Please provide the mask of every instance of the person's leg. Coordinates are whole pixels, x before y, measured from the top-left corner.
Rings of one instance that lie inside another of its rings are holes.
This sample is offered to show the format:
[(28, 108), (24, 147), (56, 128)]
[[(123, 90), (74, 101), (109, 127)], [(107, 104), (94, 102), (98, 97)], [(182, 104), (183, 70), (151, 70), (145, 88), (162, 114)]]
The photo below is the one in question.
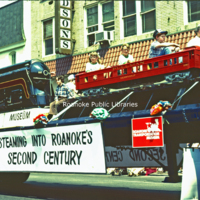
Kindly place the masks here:
[(167, 55), (172, 53), (171, 49), (168, 47), (164, 47), (160, 54), (159, 55), (159, 56), (163, 55)]
[[(160, 54), (157, 55), (160, 56), (170, 54), (172, 53), (171, 49), (169, 47), (165, 47), (161, 50)], [(155, 62), (154, 64), (154, 68), (158, 68), (159, 66), (158, 67), (158, 62)], [(164, 66), (168, 65), (167, 64), (167, 60), (164, 61)], [(170, 60), (170, 65), (172, 62), (170, 58)]]
[(63, 110), (63, 108), (67, 105), (68, 101), (68, 99), (66, 98), (61, 98), (63, 99), (59, 99), (57, 103), (57, 112), (61, 112), (59, 111)]
[(57, 114), (56, 101), (54, 101), (50, 103), (50, 108), (47, 118), (50, 120), (53, 116), (53, 115)]
[(56, 114), (57, 114), (56, 101), (52, 101), (54, 102), (50, 103), (50, 107), (49, 114), (55, 115)]
[[(172, 53), (171, 48), (167, 47), (164, 47), (160, 54), (160, 56), (163, 55), (167, 55)], [(164, 61), (164, 66), (168, 65), (167, 64), (167, 60)], [(170, 58), (170, 66), (172, 64), (172, 60)]]
[[(166, 47), (161, 51), (161, 54), (159, 55), (165, 55), (173, 53), (172, 52), (170, 48)], [(178, 60), (179, 58), (179, 63), (182, 63), (183, 61), (183, 57), (179, 57)], [(174, 64), (178, 63), (177, 62), (177, 58), (174, 59)], [(172, 64), (172, 60), (170, 58), (170, 64)]]

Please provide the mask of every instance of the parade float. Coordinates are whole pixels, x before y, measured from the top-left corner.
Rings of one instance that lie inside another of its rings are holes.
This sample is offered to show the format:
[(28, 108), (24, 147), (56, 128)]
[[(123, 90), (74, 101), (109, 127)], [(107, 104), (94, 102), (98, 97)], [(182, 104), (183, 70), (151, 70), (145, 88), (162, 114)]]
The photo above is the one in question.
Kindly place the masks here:
[(76, 97), (63, 104), (62, 111), (47, 122), (45, 115), (48, 111), (48, 106), (54, 97), (49, 69), (40, 60), (33, 60), (0, 69), (0, 110), (1, 126), (0, 149), (1, 153), (0, 172), (0, 180), (11, 182), (22, 182), (26, 180), (30, 172), (81, 173), (106, 173), (106, 167), (163, 167), (169, 174), (168, 181), (175, 182), (179, 180), (177, 171), (182, 164), (180, 154), (182, 149), (180, 144), (196, 142), (199, 140), (200, 98), (199, 92), (200, 66), (200, 47), (190, 47), (180, 52), (113, 67), (87, 73), (80, 73), (76, 75), (76, 88), (82, 95)]

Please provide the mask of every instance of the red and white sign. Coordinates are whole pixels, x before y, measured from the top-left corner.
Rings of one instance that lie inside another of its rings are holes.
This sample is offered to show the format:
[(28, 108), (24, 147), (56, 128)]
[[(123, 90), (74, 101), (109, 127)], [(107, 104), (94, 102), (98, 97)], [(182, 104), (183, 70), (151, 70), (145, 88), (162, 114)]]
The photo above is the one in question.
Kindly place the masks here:
[(163, 125), (162, 116), (157, 116), (159, 117), (152, 117), (142, 118), (132, 119), (132, 147), (134, 148), (138, 148), (157, 147), (162, 147), (164, 146), (163, 129)]

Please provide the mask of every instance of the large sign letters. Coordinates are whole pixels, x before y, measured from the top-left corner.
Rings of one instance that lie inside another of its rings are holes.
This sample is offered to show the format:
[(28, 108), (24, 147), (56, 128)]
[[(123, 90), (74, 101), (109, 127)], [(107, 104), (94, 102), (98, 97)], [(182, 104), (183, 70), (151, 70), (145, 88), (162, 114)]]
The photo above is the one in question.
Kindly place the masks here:
[(7, 131), (1, 131), (0, 138), (0, 156), (1, 154), (0, 171), (3, 172), (64, 172), (89, 173), (106, 173), (105, 156), (101, 125), (100, 123), (94, 123), (90, 124), (70, 125), (67, 126), (49, 127), (37, 129), (33, 128), (29, 129), (15, 130), (11, 129)]
[(71, 54), (72, 52), (72, 37), (71, 39), (72, 33), (72, 23), (71, 19), (72, 15), (72, 1), (66, 0), (62, 0), (58, 1), (55, 1), (55, 27), (56, 35), (55, 33), (56, 39), (55, 38), (56, 48), (56, 53), (63, 54)]

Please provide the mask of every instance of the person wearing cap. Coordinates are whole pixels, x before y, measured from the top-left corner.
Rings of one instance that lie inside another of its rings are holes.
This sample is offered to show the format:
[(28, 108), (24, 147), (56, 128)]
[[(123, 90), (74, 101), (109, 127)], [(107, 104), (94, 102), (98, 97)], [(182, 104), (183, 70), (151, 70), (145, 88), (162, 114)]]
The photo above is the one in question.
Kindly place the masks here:
[(188, 42), (187, 47), (196, 46), (200, 46), (200, 24), (196, 27), (195, 32), (196, 35), (195, 38), (192, 39)]
[(173, 47), (173, 49), (175, 52), (179, 51), (179, 45), (174, 43), (169, 43), (165, 42), (167, 31), (163, 31), (160, 29), (158, 29), (154, 32), (153, 37), (157, 40), (153, 42), (150, 47), (149, 54), (149, 58), (151, 58), (159, 56), (166, 55), (172, 53), (172, 49), (169, 47)]
[(76, 75), (72, 74), (68, 76), (68, 81), (70, 82), (66, 83), (66, 85), (71, 91), (72, 97), (75, 98), (77, 93), (79, 92), (76, 90), (75, 80), (75, 76)]
[(122, 54), (119, 56), (118, 65), (120, 65), (134, 62), (134, 60), (133, 56), (129, 54), (129, 48), (130, 50), (129, 44), (123, 44), (121, 48)]
[(89, 61), (86, 65), (86, 67), (85, 71), (88, 72), (94, 71), (102, 69), (106, 68), (105, 67), (105, 66), (101, 64), (101, 60), (99, 54), (97, 52), (93, 52), (91, 53), (90, 53), (89, 57)]

